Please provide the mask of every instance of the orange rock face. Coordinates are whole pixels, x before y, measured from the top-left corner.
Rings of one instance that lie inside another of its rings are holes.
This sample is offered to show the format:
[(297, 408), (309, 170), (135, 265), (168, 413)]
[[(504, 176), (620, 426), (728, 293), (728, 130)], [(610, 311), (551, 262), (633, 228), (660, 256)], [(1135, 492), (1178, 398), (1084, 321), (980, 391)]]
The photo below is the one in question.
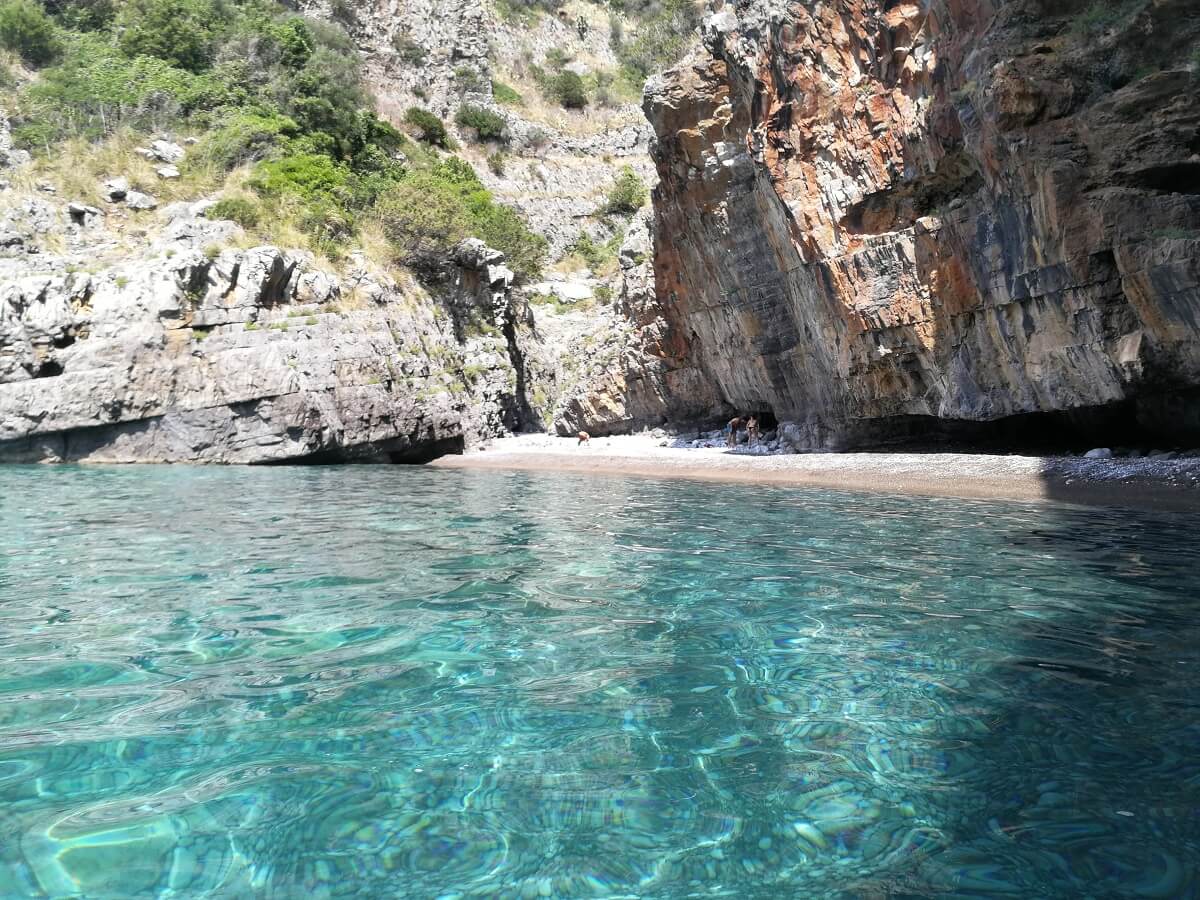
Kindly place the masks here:
[(722, 402), (735, 409), (767, 409), (796, 424), (795, 442), (814, 447), (842, 447), (891, 439), (945, 423), (985, 422), (1026, 413), (1118, 409), (1152, 430), (1200, 429), (1200, 417), (1178, 416), (1180, 394), (1200, 385), (1200, 69), (1195, 60), (1200, 21), (1195, 0), (1160, 0), (1136, 4), (1100, 23), (1083, 15), (1088, 3), (982, 0), (782, 2), (739, 0), (710, 15), (704, 24), (705, 52), (649, 84), (645, 107), (656, 132), (655, 281), (667, 328), (659, 347), (665, 361), (703, 373)]

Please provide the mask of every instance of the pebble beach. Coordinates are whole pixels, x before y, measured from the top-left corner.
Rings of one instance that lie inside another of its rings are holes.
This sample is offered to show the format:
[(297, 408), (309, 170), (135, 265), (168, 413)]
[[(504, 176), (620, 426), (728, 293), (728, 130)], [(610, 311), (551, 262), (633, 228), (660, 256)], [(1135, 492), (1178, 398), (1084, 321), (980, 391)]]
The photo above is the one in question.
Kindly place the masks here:
[(948, 452), (781, 453), (742, 445), (731, 451), (717, 441), (684, 440), (658, 432), (625, 436), (597, 437), (581, 445), (577, 439), (534, 434), (505, 437), (462, 455), (443, 457), (430, 464), (441, 468), (537, 470), (707, 480), (883, 493), (1007, 500), (1045, 500), (1148, 509), (1200, 510), (1200, 457), (1181, 456), (1090, 458), (1083, 456), (1038, 456)]

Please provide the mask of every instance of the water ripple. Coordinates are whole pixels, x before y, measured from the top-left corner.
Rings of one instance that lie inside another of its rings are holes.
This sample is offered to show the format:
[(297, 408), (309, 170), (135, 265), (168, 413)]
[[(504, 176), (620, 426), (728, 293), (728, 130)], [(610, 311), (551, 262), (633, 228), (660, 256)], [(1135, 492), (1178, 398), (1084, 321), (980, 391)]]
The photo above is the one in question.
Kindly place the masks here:
[(899, 498), (645, 480), (399, 469), (8, 468), (0, 481), (0, 896), (175, 897), (573, 897), (1200, 896), (1200, 626), (1200, 555), (1191, 539), (1200, 520), (1042, 505)]

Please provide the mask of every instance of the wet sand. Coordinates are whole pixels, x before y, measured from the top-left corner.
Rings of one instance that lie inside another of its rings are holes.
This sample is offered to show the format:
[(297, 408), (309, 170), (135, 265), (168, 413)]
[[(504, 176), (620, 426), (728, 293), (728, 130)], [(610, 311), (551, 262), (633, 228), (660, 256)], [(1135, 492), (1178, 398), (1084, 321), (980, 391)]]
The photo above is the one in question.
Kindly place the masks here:
[(1157, 510), (1200, 511), (1200, 459), (1094, 459), (951, 453), (836, 453), (761, 455), (717, 449), (660, 446), (663, 440), (641, 435), (595, 439), (580, 447), (574, 438), (523, 435), (495, 440), (485, 450), (440, 458), (429, 465), (442, 468), (547, 471), (686, 479), (883, 493), (1021, 501), (1040, 500)]

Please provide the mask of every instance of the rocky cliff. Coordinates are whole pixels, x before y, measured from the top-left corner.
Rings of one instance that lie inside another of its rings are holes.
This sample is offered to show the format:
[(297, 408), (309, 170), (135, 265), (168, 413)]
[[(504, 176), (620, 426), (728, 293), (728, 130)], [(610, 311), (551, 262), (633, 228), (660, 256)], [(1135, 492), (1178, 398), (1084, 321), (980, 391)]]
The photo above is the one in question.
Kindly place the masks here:
[(658, 136), (652, 151), (657, 166), (655, 276), (667, 329), (659, 354), (669, 370), (699, 369), (726, 409), (756, 409), (796, 423), (788, 432), (796, 446), (836, 448), (935, 433), (966, 437), (987, 433), (986, 422), (1054, 424), (1022, 414), (1055, 413), (1071, 426), (1136, 426), (1171, 433), (1200, 427), (1191, 391), (1200, 381), (1200, 6), (1193, 0), (1158, 0), (1107, 5), (1061, 0), (845, 0), (789, 3), (739, 0), (716, 9), (704, 22), (705, 51), (648, 85), (645, 108)]
[(116, 227), (120, 211), (62, 203), (50, 197), (9, 207), (0, 218), (0, 335), (0, 461), (183, 462), (259, 463), (276, 461), (413, 460), (457, 450), (524, 424), (520, 340), (528, 339), (525, 320), (508, 290), (513, 275), (478, 241), (460, 246), (452, 279), (433, 294), (412, 280), (400, 282), (358, 257), (340, 274), (317, 267), (311, 255), (266, 246), (238, 249), (238, 226), (202, 217), (208, 203), (174, 204), (159, 211), (155, 236), (139, 249), (128, 245)]
[[(636, 329), (616, 307), (630, 294), (646, 299), (649, 257), (644, 217), (636, 230), (636, 265), (615, 262), (630, 210), (612, 215), (604, 206), (615, 177), (628, 166), (649, 177), (648, 125), (631, 99), (598, 91), (617, 66), (606, 7), (574, 1), (555, 12), (537, 7), (507, 19), (485, 0), (404, 0), (386, 7), (344, 2), (300, 4), (313, 19), (334, 20), (353, 40), (337, 46), (359, 54), (374, 109), (402, 129), (412, 106), (432, 110), (452, 133), (441, 148), (405, 145), (425, 169), (455, 152), (550, 245), (546, 282), (517, 286), (501, 255), (472, 239), (439, 261), (433, 279), (404, 270), (367, 215), (364, 233), (331, 219), (336, 247), (284, 226), (273, 230), (219, 219), (217, 199), (254, 205), (254, 152), (225, 180), (211, 178), (212, 123), (170, 117), (152, 134), (108, 129), (83, 146), (87, 165), (71, 165), (80, 143), (15, 149), (6, 108), (22, 109), (18, 92), (0, 100), (0, 461), (140, 461), (255, 462), (419, 459), (468, 447), (509, 431), (547, 427), (622, 430), (664, 419), (666, 382), (635, 394), (646, 409), (635, 415), (626, 409), (624, 390), (651, 367), (632, 346)], [(595, 84), (584, 110), (547, 103), (530, 73), (549, 59)], [(456, 123), (460, 108), (485, 109), (503, 119), (504, 133), (486, 137)], [(46, 76), (4, 56), (0, 73), (23, 89)], [(525, 91), (524, 99), (509, 86), (506, 107), (492, 95), (501, 76)], [(587, 268), (574, 248), (582, 243), (605, 258)], [(292, 237), (322, 253), (296, 250)]]

